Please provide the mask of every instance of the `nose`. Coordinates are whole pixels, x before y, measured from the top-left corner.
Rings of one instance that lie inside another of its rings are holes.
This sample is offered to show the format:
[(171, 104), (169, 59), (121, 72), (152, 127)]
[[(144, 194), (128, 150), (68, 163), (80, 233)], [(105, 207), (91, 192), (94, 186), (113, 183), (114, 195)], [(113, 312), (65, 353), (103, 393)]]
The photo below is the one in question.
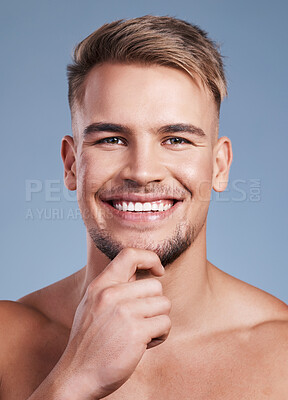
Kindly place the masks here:
[(120, 172), (120, 178), (123, 180), (132, 182), (136, 183), (140, 186), (144, 186), (152, 182), (159, 182), (163, 180), (165, 176), (165, 167), (160, 157), (160, 153), (159, 149), (149, 146), (144, 144), (140, 144), (130, 149), (130, 151), (126, 155), (127, 159), (126, 159), (123, 167)]

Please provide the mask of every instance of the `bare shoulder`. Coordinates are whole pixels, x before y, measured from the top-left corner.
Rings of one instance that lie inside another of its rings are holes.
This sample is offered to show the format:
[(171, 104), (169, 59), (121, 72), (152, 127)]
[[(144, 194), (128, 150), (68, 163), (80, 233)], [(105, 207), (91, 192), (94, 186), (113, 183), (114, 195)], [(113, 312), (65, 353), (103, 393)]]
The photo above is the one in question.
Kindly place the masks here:
[(227, 334), (227, 341), (224, 341), (228, 347), (230, 342), (234, 343), (235, 347), (238, 352), (237, 360), (252, 376), (256, 377), (263, 387), (267, 384), (271, 389), (276, 398), (286, 398), (288, 391), (288, 307), (285, 303), (268, 293), (249, 284), (235, 278), (225, 273), (211, 265), (211, 274), (218, 295), (219, 301), (217, 305), (219, 311), (218, 316), (222, 316), (221, 323)]
[(19, 354), (27, 349), (31, 349), (32, 346), (37, 346), (37, 342), (41, 336), (40, 332), (44, 330), (49, 325), (49, 321), (45, 317), (45, 316), (31, 308), (19, 303), (10, 301), (0, 301), (0, 364), (1, 373), (12, 363), (14, 358), (16, 360)]
[(287, 314), (280, 312), (276, 319), (268, 319), (256, 325), (249, 330), (247, 334), (248, 339), (247, 352), (252, 365), (254, 365), (254, 372), (256, 368), (259, 375), (259, 380), (263, 379), (263, 385), (270, 386), (271, 390), (269, 394), (273, 394), (278, 399), (287, 398), (288, 390), (288, 323)]
[(210, 273), (217, 292), (220, 293), (221, 305), (225, 310), (225, 316), (229, 315), (232, 322), (236, 325), (251, 326), (261, 326), (262, 324), (275, 322), (278, 327), (277, 320), (280, 326), (285, 330), (285, 322), (288, 321), (288, 306), (284, 302), (272, 295), (264, 291), (238, 279), (218, 269), (214, 265), (210, 264)]
[(67, 332), (70, 329), (66, 323), (65, 318), (70, 310), (71, 306), (71, 295), (73, 291), (70, 284), (71, 276), (61, 281), (60, 281), (29, 294), (16, 301), (0, 301), (0, 346), (9, 349), (9, 346), (5, 346), (4, 343), (11, 342), (18, 346), (32, 344), (36, 346), (39, 341), (43, 347), (43, 342), (54, 334), (60, 334), (64, 331), (67, 337)]
[(48, 374), (60, 358), (67, 343), (67, 332), (61, 327), (36, 308), (20, 302), (4, 301), (0, 301), (0, 384), (1, 398), (11, 398), (10, 393), (15, 393), (15, 398), (22, 398), (23, 393), (27, 394), (31, 393)]
[(77, 304), (75, 293), (78, 293), (78, 274), (74, 274), (60, 281), (29, 294), (15, 302), (11, 301), (0, 301), (0, 397), (10, 399), (13, 392), (14, 399), (27, 398), (46, 377), (57, 363), (66, 348), (69, 337), (71, 325)]
[(8, 364), (13, 357), (17, 357), (17, 353), (25, 353), (26, 349), (36, 348), (39, 346), (43, 346), (43, 342), (48, 341), (55, 330), (55, 324), (46, 316), (38, 310), (23, 303), (10, 301), (0, 301), (0, 367), (4, 364)]
[[(46, 340), (50, 340), (53, 335), (63, 336), (68, 337), (75, 310), (73, 304), (75, 288), (72, 283), (74, 283), (76, 273), (60, 281), (29, 294), (15, 302), (11, 301), (0, 301), (0, 348), (5, 347), (9, 353), (9, 346), (4, 345), (13, 342), (16, 347), (20, 347), (25, 344), (27, 346), (30, 342), (35, 348), (39, 342), (43, 348)], [(57, 342), (62, 341), (58, 338)]]
[(13, 337), (25, 335), (30, 331), (38, 331), (38, 329), (45, 325), (46, 326), (49, 322), (45, 315), (33, 308), (21, 303), (12, 301), (0, 301), (0, 321), (1, 325), (0, 334), (1, 338), (0, 342), (0, 346), (3, 346), (3, 341), (8, 340), (13, 340)]

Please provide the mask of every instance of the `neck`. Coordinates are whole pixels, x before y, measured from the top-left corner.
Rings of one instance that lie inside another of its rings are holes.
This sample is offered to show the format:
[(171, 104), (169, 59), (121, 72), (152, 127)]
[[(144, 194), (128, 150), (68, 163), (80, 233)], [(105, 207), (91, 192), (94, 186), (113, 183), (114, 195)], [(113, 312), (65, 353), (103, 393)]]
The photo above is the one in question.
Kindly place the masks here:
[(166, 268), (165, 276), (159, 278), (163, 287), (163, 294), (169, 298), (172, 303), (170, 315), (172, 326), (171, 331), (169, 336), (178, 336), (181, 334), (185, 335), (187, 331), (196, 333), (201, 330), (205, 329), (205, 316), (207, 313), (211, 298), (211, 289), (208, 271), (208, 263), (206, 257), (206, 227), (204, 227), (191, 247), (185, 252), (172, 264)]

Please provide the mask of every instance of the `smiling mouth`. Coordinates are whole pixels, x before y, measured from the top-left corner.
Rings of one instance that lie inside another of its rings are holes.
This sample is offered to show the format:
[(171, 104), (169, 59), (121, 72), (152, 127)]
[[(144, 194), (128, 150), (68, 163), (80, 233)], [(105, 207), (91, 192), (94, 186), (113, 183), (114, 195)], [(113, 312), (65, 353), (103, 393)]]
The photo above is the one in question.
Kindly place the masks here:
[(168, 210), (174, 206), (177, 201), (169, 199), (146, 202), (142, 202), (137, 201), (135, 202), (131, 201), (113, 200), (107, 202), (114, 208), (119, 211), (125, 212), (140, 213), (159, 213), (164, 212)]

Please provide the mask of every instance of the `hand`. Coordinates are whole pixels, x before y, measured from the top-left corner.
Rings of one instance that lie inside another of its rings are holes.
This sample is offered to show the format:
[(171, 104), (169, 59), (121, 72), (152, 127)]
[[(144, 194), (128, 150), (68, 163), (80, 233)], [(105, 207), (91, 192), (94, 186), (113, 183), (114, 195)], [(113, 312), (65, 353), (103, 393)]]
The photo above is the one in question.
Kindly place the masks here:
[(82, 395), (80, 399), (100, 398), (104, 397), (118, 389), (132, 374), (147, 348), (161, 344), (166, 338), (172, 325), (168, 315), (172, 304), (162, 293), (162, 284), (155, 277), (136, 281), (136, 269), (150, 270), (153, 275), (160, 277), (164, 274), (164, 270), (157, 255), (150, 251), (138, 249), (124, 249), (89, 286), (81, 302), (77, 308), (68, 345), (62, 357), (66, 365), (66, 370)]

